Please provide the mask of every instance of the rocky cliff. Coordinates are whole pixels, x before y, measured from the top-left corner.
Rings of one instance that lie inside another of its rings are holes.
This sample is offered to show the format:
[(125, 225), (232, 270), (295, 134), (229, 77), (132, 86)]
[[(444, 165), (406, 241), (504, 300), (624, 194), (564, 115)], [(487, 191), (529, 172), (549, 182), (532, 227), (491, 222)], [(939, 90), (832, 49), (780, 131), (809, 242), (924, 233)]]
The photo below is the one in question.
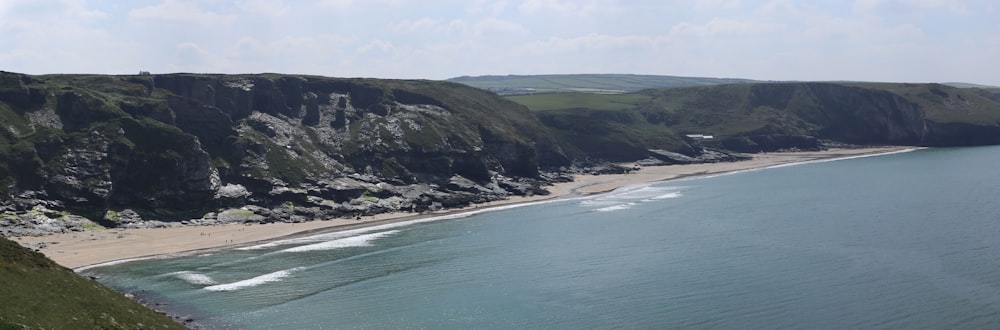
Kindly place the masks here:
[(278, 75), (209, 75), (181, 74), (130, 76), (62, 75), (34, 76), (0, 72), (0, 128), (1, 228), (28, 228), (19, 233), (66, 230), (92, 225), (88, 219), (105, 226), (156, 226), (166, 222), (299, 221), (395, 211), (421, 211), (460, 206), (519, 195), (541, 194), (539, 168), (564, 166), (570, 161), (528, 110), (494, 94), (457, 84), (443, 82), (355, 79)]
[(751, 112), (774, 113), (762, 121), (763, 127), (733, 134), (741, 138), (758, 139), (765, 137), (784, 140), (771, 143), (758, 143), (757, 147), (769, 150), (798, 146), (808, 147), (814, 144), (807, 137), (844, 143), (865, 145), (878, 144), (924, 146), (960, 146), (994, 144), (1000, 142), (1000, 103), (980, 95), (977, 90), (957, 88), (936, 84), (818, 83), (775, 83), (750, 85), (746, 98), (746, 108)]
[[(984, 89), (958, 88), (937, 84), (850, 83), (804, 83), (753, 83), (649, 90), (630, 95), (609, 95), (602, 99), (590, 96), (595, 108), (558, 107), (560, 99), (547, 94), (521, 98), (526, 104), (542, 104), (550, 109), (538, 112), (539, 119), (564, 143), (564, 147), (573, 157), (594, 156), (621, 161), (632, 161), (647, 157), (662, 158), (662, 151), (679, 153), (689, 157), (702, 157), (706, 150), (724, 150), (749, 153), (783, 150), (817, 150), (829, 145), (873, 145), (962, 146), (1000, 143), (1000, 103), (993, 93)], [(699, 140), (685, 139), (686, 135), (707, 135), (713, 138)], [(676, 157), (669, 162), (685, 161)]]
[[(581, 108), (576, 97), (536, 95), (550, 109), (536, 112), (489, 92), (454, 83), (429, 81), (353, 79), (271, 74), (251, 75), (174, 74), (125, 76), (89, 75), (28, 75), (0, 72), (0, 228), (6, 236), (76, 230), (97, 225), (114, 227), (159, 226), (178, 221), (188, 223), (303, 221), (398, 211), (423, 211), (462, 206), (519, 195), (544, 194), (543, 184), (565, 171), (612, 172), (625, 170), (602, 161), (638, 161), (642, 164), (667, 164), (740, 160), (745, 152), (824, 148), (832, 144), (871, 145), (960, 146), (1000, 143), (1000, 103), (994, 92), (929, 84), (832, 83), (753, 83), (649, 90), (627, 95), (588, 95), (595, 108)], [(564, 99), (571, 107), (552, 106)]]

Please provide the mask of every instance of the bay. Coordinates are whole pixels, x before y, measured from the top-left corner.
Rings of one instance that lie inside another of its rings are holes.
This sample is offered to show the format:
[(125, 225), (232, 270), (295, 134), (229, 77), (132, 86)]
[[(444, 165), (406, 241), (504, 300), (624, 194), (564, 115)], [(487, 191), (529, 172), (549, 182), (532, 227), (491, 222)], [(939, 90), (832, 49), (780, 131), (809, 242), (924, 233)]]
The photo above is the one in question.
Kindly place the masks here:
[(1000, 325), (1000, 209), (995, 205), (1000, 187), (1000, 147), (924, 149), (874, 157), (810, 163), (628, 187), (606, 194), (546, 202), (448, 219), (375, 227), (177, 258), (143, 260), (90, 269), (104, 283), (139, 296), (174, 314), (189, 315), (206, 328), (272, 329), (287, 328), (775, 328), (993, 328)]

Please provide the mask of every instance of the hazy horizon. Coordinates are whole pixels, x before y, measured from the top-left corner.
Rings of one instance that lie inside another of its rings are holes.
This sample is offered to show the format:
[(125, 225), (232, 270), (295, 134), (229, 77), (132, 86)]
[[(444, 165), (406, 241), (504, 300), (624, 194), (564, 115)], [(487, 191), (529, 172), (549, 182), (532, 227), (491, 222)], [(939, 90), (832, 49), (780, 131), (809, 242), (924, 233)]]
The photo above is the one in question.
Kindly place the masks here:
[(0, 70), (34, 74), (71, 73), (117, 74), (190, 72), (201, 73), (280, 73), (330, 76), (442, 80), (462, 76), (598, 73), (811, 81), (959, 82), (1000, 86), (1000, 66), (993, 65), (1000, 56), (1000, 4), (976, 0), (737, 1), (725, 0), (687, 2), (588, 0), (448, 1), (377, 0), (371, 1), (333, 0), (302, 2), (259, 0), (226, 1), (206, 0), (154, 0), (123, 3), (105, 0), (10, 0), (0, 3)]

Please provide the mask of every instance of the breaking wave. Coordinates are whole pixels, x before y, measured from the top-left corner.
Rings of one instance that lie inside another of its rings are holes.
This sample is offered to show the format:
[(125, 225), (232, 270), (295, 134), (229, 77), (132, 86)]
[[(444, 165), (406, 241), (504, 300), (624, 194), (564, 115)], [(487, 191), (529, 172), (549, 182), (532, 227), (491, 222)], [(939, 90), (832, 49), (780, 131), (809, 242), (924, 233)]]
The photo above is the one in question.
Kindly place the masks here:
[(372, 241), (399, 232), (399, 230), (390, 230), (392, 231), (387, 231), (361, 235), (327, 241), (313, 244), (300, 246), (282, 250), (279, 252), (301, 252), (325, 250), (353, 247), (370, 246)]
[(414, 224), (446, 220), (466, 218), (478, 214), (498, 211), (561, 201), (560, 199), (553, 199), (533, 202), (513, 204), (470, 210), (469, 211), (417, 219), (406, 221), (395, 222), (379, 225), (316, 235), (305, 237), (281, 240), (250, 246), (238, 248), (235, 250), (254, 250), (272, 248), (287, 245), (305, 244), (323, 242), (378, 231), (409, 226)]
[(606, 212), (624, 210), (629, 209), (633, 206), (637, 204), (635, 203), (624, 203), (626, 204), (622, 204), (606, 207), (595, 209), (592, 211), (601, 212)]
[(647, 199), (647, 201), (656, 200), (669, 199), (674, 198), (678, 198), (684, 196), (679, 192), (673, 192), (669, 193)]
[(249, 287), (253, 287), (267, 283), (280, 281), (289, 276), (293, 273), (306, 268), (302, 267), (297, 267), (295, 268), (278, 271), (258, 276), (250, 279), (234, 282), (209, 286), (204, 288), (205, 290), (214, 291), (234, 291)]
[(680, 191), (686, 187), (669, 186), (667, 187), (658, 187), (651, 184), (638, 185), (623, 187), (611, 192), (593, 197), (579, 202), (579, 205), (590, 208), (596, 207), (591, 211), (600, 212), (618, 211), (632, 208), (638, 202), (652, 202), (660, 200), (676, 198), (684, 196)]
[(204, 274), (188, 271), (179, 271), (172, 273), (168, 274), (192, 284), (199, 285), (212, 285), (217, 283), (209, 276)]

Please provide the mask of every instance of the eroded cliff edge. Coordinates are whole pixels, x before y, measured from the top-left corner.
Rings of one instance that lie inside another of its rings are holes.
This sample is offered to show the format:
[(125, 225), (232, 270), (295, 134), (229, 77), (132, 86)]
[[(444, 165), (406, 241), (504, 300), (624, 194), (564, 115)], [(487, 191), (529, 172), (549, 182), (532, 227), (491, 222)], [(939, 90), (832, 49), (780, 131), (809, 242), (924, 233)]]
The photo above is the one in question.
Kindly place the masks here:
[(936, 84), (848, 83), (754, 83), (646, 90), (627, 96), (628, 104), (615, 104), (614, 109), (576, 107), (535, 112), (496, 94), (454, 83), (419, 80), (350, 79), (278, 74), (238, 75), (178, 74), (146, 75), (30, 75), (0, 72), (0, 234), (5, 236), (46, 234), (96, 227), (155, 227), (177, 222), (200, 224), (279, 221), (294, 222), (400, 211), (417, 212), (465, 206), (520, 195), (546, 194), (543, 185), (571, 172), (613, 172), (626, 170), (607, 162), (629, 162), (651, 165), (740, 160), (753, 151), (813, 150), (846, 145), (966, 146), (1000, 143), (1000, 97), (992, 90), (955, 88)]
[[(1000, 144), (1000, 98), (995, 90), (975, 88), (959, 88), (936, 84), (830, 82), (768, 82), (657, 89), (622, 95), (589, 96), (590, 106), (579, 107), (570, 97), (557, 95), (537, 95), (519, 98), (523, 103), (540, 105), (546, 108), (535, 113), (562, 145), (565, 152), (573, 159), (588, 156), (626, 162), (651, 155), (664, 158), (650, 149), (664, 150), (697, 157), (702, 151), (698, 145), (724, 150), (750, 153), (786, 150), (819, 150), (829, 146), (850, 145), (970, 146)], [(689, 135), (713, 137), (699, 141), (683, 138)], [(684, 157), (673, 157), (666, 161), (683, 162)]]
[(570, 162), (555, 141), (526, 108), (485, 91), (447, 82), (357, 79), (277, 75), (209, 75), (181, 74), (134, 76), (57, 75), (37, 76), (4, 73), (0, 75), (0, 111), (4, 129), (0, 130), (4, 163), (0, 165), (3, 222), (18, 234), (71, 230), (93, 225), (88, 219), (104, 226), (147, 226), (182, 220), (194, 222), (299, 221), (397, 211), (421, 211), (462, 206), (519, 195), (546, 194), (540, 187), (539, 169), (563, 166)]

